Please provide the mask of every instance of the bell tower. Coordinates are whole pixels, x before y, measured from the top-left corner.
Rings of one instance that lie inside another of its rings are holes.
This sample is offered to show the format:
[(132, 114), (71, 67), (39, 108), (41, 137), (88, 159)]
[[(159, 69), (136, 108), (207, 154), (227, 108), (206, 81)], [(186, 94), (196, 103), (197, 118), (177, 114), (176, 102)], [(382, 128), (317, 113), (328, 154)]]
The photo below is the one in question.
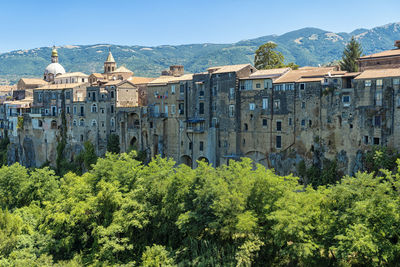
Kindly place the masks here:
[(57, 50), (55, 46), (53, 46), (51, 57), (51, 62), (54, 63), (58, 63), (58, 54)]
[(110, 50), (109, 49), (109, 53), (107, 59), (104, 63), (104, 73), (110, 73), (114, 71), (115, 71), (116, 67), (116, 63)]

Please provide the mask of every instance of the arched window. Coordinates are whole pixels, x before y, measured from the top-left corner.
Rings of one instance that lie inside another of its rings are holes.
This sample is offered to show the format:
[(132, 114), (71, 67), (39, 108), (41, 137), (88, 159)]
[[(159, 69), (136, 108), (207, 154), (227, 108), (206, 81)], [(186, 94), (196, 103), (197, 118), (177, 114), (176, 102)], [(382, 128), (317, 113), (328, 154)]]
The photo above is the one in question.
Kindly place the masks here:
[(97, 111), (97, 105), (96, 104), (92, 104), (91, 108), (91, 112), (94, 113), (98, 112)]
[(39, 120), (38, 123), (38, 127), (43, 127), (43, 123), (42, 120)]
[(79, 126), (85, 126), (85, 122), (84, 119), (80, 119), (79, 124)]
[(244, 125), (244, 130), (247, 131), (248, 131), (248, 124), (246, 122)]
[(93, 127), (97, 126), (97, 122), (94, 118), (91, 123)]
[(77, 126), (77, 121), (75, 120), (73, 120), (73, 126)]

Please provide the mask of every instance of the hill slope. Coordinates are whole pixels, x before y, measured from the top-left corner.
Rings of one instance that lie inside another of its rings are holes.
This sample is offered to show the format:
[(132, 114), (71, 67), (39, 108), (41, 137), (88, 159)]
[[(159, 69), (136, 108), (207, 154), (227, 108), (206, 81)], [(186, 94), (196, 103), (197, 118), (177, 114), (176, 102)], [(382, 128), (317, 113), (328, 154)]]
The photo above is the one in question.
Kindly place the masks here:
[[(173, 64), (183, 64), (187, 72), (198, 72), (203, 71), (209, 66), (244, 63), (252, 63), (255, 51), (259, 45), (269, 41), (277, 43), (280, 51), (284, 54), (286, 61), (295, 62), (300, 65), (317, 65), (340, 59), (344, 47), (353, 34), (361, 43), (365, 54), (373, 53), (384, 50), (393, 48), (394, 41), (400, 39), (400, 23), (393, 23), (371, 29), (357, 29), (350, 33), (334, 33), (315, 28), (305, 28), (280, 35), (270, 35), (248, 40), (244, 40), (233, 44), (196, 44), (172, 46), (166, 45), (154, 47), (110, 45), (110, 44), (64, 46), (59, 48), (60, 63), (64, 66), (67, 72), (82, 71), (86, 73), (101, 72), (103, 63), (107, 55), (108, 49), (111, 50), (119, 66), (123, 65), (134, 71), (135, 75), (142, 76), (158, 76), (160, 71)], [(41, 77), (45, 67), (49, 64), (51, 51), (50, 46), (28, 50), (19, 50), (0, 54), (0, 77), (15, 82), (20, 76), (34, 76)]]

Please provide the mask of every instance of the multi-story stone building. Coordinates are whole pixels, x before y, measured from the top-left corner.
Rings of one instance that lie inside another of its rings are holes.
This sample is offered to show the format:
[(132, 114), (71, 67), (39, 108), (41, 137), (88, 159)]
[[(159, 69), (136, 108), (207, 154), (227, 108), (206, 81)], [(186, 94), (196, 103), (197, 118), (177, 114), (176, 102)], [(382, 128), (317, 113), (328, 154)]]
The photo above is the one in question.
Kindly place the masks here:
[[(55, 162), (57, 144), (64, 133), (67, 143), (65, 157), (71, 161), (81, 150), (84, 142), (89, 141), (94, 144), (98, 155), (105, 155), (109, 134), (118, 134), (122, 153), (133, 149), (145, 152), (149, 158), (159, 155), (196, 168), (199, 159), (217, 166), (248, 156), (255, 162), (275, 169), (282, 174), (295, 171), (300, 161), (322, 167), (327, 159), (336, 161), (341, 171), (351, 173), (361, 169), (363, 153), (373, 145), (382, 145), (400, 149), (400, 73), (396, 64), (398, 49), (386, 52), (384, 59), (375, 55), (359, 58), (361, 71), (356, 73), (341, 71), (335, 67), (304, 67), (294, 70), (287, 68), (264, 70), (257, 70), (249, 64), (212, 67), (201, 73), (185, 74), (183, 65), (170, 66), (159, 78), (136, 77), (125, 67), (118, 67), (110, 51), (104, 65), (104, 73), (94, 73), (89, 76), (45, 71), (46, 82), (40, 87), (21, 80), (19, 93), (13, 94), (13, 101), (4, 101), (0, 108), (3, 112), (3, 129), (8, 130), (11, 141), (9, 162), (18, 161), (28, 166), (38, 166), (47, 161)], [(57, 51), (53, 49), (51, 62), (59, 64)]]

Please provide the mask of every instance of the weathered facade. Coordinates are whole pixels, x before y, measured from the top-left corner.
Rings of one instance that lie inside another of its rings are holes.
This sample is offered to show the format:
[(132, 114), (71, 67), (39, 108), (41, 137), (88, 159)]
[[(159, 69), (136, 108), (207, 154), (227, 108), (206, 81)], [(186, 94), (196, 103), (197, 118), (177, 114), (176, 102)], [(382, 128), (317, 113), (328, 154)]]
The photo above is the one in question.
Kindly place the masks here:
[[(122, 153), (134, 149), (142, 152), (149, 158), (159, 155), (196, 168), (198, 160), (204, 160), (216, 167), (244, 157), (250, 157), (255, 162), (274, 169), (283, 174), (295, 171), (298, 164), (303, 160), (309, 165), (323, 167), (325, 160), (335, 160), (343, 173), (353, 173), (361, 169), (363, 153), (375, 145), (382, 145), (400, 149), (400, 70), (396, 66), (398, 50), (386, 51), (385, 64), (376, 55), (360, 58), (361, 72), (353, 73), (341, 71), (336, 67), (305, 67), (294, 70), (287, 68), (267, 70), (257, 70), (249, 64), (212, 67), (202, 73), (186, 74), (182, 65), (172, 66), (158, 78), (135, 77), (132, 72), (124, 67), (118, 68), (111, 52), (104, 64), (104, 74), (94, 73), (87, 77), (88, 83), (65, 83), (62, 78), (83, 78), (74, 74), (56, 74), (49, 83), (28, 89), (29, 81), (21, 81), (21, 95), (15, 95), (13, 101), (5, 101), (1, 104), (3, 129), (8, 131), (11, 141), (9, 156), (10, 162), (19, 161), (28, 166), (39, 166), (46, 161), (55, 162), (57, 144), (65, 130), (66, 146), (65, 158), (71, 160), (82, 150), (84, 142), (89, 141), (94, 144), (98, 155), (105, 155), (109, 134), (118, 134)], [(367, 64), (373, 57), (380, 67)]]

